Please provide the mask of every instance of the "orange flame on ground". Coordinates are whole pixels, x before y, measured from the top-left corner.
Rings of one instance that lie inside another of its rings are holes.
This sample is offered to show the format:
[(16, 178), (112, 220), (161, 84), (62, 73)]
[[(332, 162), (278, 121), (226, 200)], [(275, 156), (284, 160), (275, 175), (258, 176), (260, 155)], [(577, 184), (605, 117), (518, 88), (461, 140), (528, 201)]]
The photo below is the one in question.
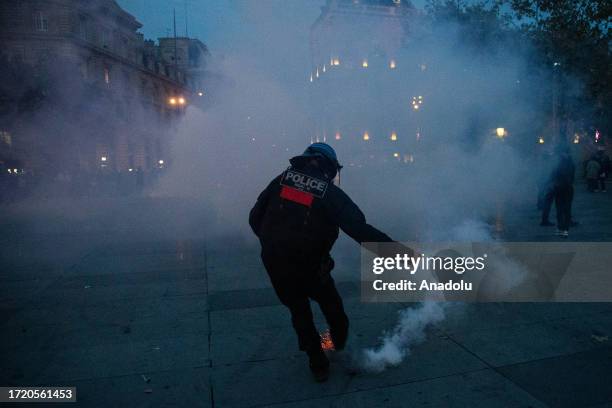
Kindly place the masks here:
[(329, 330), (327, 330), (321, 333), (320, 334), (321, 342), (321, 346), (324, 351), (331, 351), (335, 350), (335, 347), (330, 334)]

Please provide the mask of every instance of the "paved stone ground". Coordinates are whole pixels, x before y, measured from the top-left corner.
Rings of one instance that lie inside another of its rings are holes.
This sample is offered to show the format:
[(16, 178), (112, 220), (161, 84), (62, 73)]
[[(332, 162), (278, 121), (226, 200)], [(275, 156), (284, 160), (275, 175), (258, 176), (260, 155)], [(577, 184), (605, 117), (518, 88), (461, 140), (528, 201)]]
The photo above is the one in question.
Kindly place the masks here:
[[(6, 219), (2, 222), (2, 262), (0, 270), (0, 323), (2, 327), (0, 385), (69, 385), (78, 387), (78, 406), (125, 407), (177, 406), (186, 407), (243, 407), (247, 406), (422, 407), (612, 407), (612, 304), (474, 304), (449, 306), (447, 317), (401, 365), (379, 374), (349, 374), (340, 364), (333, 364), (330, 382), (316, 385), (311, 379), (303, 356), (297, 350), (287, 311), (278, 304), (258, 258), (258, 246), (237, 236), (213, 239), (166, 239), (153, 233), (133, 237), (116, 218), (95, 223), (86, 217), (68, 220), (46, 214), (30, 224)], [(375, 345), (381, 332), (394, 326), (397, 310), (411, 306), (404, 304), (361, 304), (358, 295), (358, 247), (339, 260), (335, 276), (351, 317), (354, 348)], [(571, 233), (574, 240), (612, 241), (612, 193), (591, 195), (577, 191), (575, 216), (582, 224)], [(537, 227), (537, 214), (530, 209), (514, 209), (504, 222), (503, 235), (514, 240), (549, 240), (553, 230)], [(316, 321), (323, 322), (317, 309)]]

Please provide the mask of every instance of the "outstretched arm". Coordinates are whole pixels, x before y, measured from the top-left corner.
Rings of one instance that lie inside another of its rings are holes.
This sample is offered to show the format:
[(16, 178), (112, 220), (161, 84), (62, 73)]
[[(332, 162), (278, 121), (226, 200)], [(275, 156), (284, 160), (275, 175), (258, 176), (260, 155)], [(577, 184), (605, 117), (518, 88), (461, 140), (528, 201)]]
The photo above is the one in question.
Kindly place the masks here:
[[(414, 250), (395, 241), (386, 234), (371, 225), (367, 223), (366, 219), (363, 213), (359, 208), (345, 193), (338, 189), (332, 193), (331, 206), (333, 213), (333, 217), (344, 232), (360, 244), (367, 242), (390, 243), (395, 243), (398, 245), (390, 246), (386, 246), (380, 254), (382, 256), (390, 256), (386, 253), (405, 253), (410, 256), (414, 256)], [(382, 249), (374, 249), (375, 252)]]
[(348, 196), (344, 195), (341, 205), (337, 214), (337, 221), (338, 225), (346, 234), (359, 243), (366, 242), (395, 242), (387, 235), (366, 222), (366, 219), (363, 213), (359, 208)]

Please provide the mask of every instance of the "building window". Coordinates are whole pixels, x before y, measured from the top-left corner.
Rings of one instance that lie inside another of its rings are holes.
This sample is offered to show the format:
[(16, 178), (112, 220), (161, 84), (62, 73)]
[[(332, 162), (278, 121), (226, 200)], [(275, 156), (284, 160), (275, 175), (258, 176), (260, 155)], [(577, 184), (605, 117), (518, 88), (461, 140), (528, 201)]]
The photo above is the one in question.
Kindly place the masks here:
[(79, 70), (83, 79), (88, 79), (88, 66), (87, 62), (83, 62), (83, 63), (78, 64)]
[(47, 18), (43, 12), (39, 11), (34, 14), (34, 18), (35, 30), (38, 31), (44, 32), (48, 31), (48, 22)]
[(48, 63), (50, 58), (50, 51), (47, 49), (39, 49), (36, 51), (37, 61), (39, 64), (44, 65)]
[(120, 45), (121, 49), (119, 51), (120, 54), (124, 57), (128, 58), (129, 56), (129, 43), (127, 37), (123, 36), (120, 36)]
[(109, 48), (110, 44), (111, 36), (111, 34), (109, 30), (105, 28), (102, 28), (101, 31), (101, 46), (104, 48)]
[(1, 142), (9, 146), (13, 145), (12, 144), (12, 139), (11, 134), (7, 131), (0, 131), (0, 142)]
[(87, 40), (88, 36), (87, 34), (88, 30), (88, 26), (87, 17), (83, 15), (79, 15), (79, 35), (81, 39)]
[(104, 70), (104, 81), (106, 84), (110, 84), (110, 69), (107, 67), (105, 67)]

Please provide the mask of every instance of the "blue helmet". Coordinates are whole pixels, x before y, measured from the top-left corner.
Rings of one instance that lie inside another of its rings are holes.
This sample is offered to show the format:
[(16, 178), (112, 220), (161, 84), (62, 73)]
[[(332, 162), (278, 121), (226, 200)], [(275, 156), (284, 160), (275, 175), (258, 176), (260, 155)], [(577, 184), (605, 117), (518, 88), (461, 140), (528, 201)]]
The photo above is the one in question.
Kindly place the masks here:
[(339, 164), (335, 150), (329, 145), (325, 143), (321, 143), (317, 142), (310, 145), (304, 152), (300, 157), (322, 157), (327, 159), (335, 166), (337, 170), (341, 169), (343, 167)]

